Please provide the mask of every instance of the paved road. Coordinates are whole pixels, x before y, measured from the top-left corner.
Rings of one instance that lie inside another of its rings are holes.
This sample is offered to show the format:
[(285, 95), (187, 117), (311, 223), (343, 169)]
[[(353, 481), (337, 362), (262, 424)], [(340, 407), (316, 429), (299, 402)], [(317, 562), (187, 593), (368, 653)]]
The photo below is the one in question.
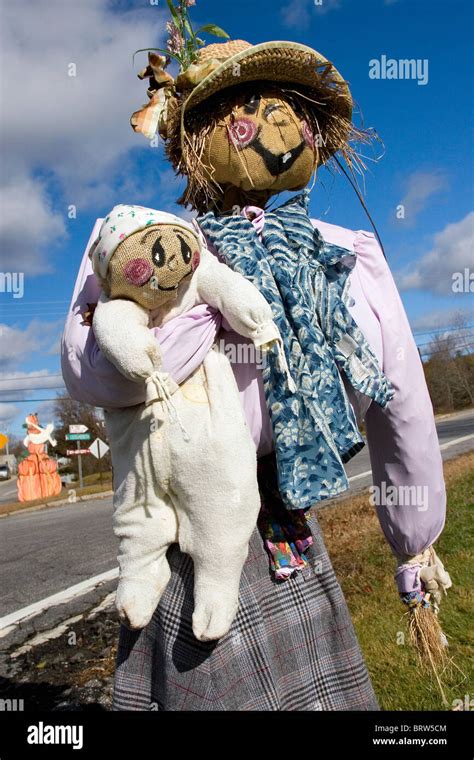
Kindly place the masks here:
[(0, 504), (10, 502), (17, 501), (17, 480), (16, 475), (10, 479), (5, 481), (0, 481)]
[[(0, 616), (4, 616), (32, 603), (115, 567), (117, 546), (111, 527), (112, 504), (110, 498), (10, 516), (0, 519), (0, 586), (2, 590), (0, 604)], [(474, 432), (474, 412), (438, 421), (438, 428), (441, 445)], [(369, 452), (365, 449), (349, 463), (347, 470), (350, 477), (370, 470)], [(442, 455), (446, 458), (474, 448), (474, 439), (444, 450)], [(370, 476), (354, 480), (355, 487), (366, 487), (370, 482)]]
[[(469, 411), (460, 413), (447, 417), (443, 417), (439, 418), (436, 425), (440, 444), (442, 451), (443, 459), (446, 460), (470, 450), (474, 447), (474, 439), (472, 439), (444, 448), (449, 442), (458, 439), (474, 434), (474, 409)], [(368, 448), (367, 446), (347, 464), (346, 469), (349, 478), (364, 472), (370, 472), (371, 468)], [(358, 490), (368, 487), (371, 483), (370, 473), (367, 477), (358, 479), (350, 486), (354, 490)]]

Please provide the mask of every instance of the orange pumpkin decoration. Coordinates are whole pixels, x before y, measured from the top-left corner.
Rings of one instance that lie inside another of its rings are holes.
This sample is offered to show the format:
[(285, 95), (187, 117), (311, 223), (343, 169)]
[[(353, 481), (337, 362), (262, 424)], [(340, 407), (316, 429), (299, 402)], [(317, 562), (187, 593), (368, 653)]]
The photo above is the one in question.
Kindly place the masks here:
[(40, 427), (37, 415), (28, 415), (26, 419), (27, 433), (24, 443), (30, 454), (18, 464), (18, 477), (17, 484), (18, 498), (21, 502), (48, 497), (59, 494), (62, 487), (56, 464), (45, 452), (45, 443), (48, 439), (53, 447), (57, 444), (51, 437), (53, 426), (49, 424), (44, 430)]

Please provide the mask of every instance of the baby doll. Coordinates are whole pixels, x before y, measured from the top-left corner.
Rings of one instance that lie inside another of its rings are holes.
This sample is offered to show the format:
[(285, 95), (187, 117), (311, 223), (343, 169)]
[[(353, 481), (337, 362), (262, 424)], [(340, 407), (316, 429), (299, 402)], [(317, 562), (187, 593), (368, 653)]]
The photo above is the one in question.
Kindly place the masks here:
[(93, 317), (94, 334), (103, 353), (127, 378), (146, 384), (146, 401), (143, 405), (104, 412), (114, 466), (114, 529), (119, 541), (120, 578), (115, 602), (121, 618), (130, 628), (142, 628), (149, 622), (171, 575), (165, 552), (175, 542), (193, 558), (195, 572), (193, 630), (199, 640), (219, 639), (228, 631), (237, 611), (240, 576), (261, 503), (256, 476), (256, 449), (243, 413), (234, 376), (228, 358), (214, 346), (198, 369), (179, 387), (161, 368), (160, 349), (149, 328), (184, 313), (198, 303), (206, 303), (218, 309), (236, 332), (251, 339), (256, 347), (281, 341), (269, 304), (252, 284), (231, 270), (208, 251), (192, 226), (175, 216), (139, 206), (117, 205), (106, 218), (89, 254), (103, 290)]

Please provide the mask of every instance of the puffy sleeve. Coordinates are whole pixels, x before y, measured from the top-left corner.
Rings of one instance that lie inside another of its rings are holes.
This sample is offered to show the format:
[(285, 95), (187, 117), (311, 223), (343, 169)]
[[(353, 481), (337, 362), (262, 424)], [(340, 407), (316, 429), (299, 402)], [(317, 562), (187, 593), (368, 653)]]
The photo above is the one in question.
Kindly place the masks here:
[[(92, 405), (108, 408), (117, 408), (137, 405), (145, 400), (145, 386), (125, 378), (101, 352), (91, 328), (84, 324), (83, 314), (88, 310), (88, 304), (97, 304), (100, 294), (100, 289), (92, 269), (88, 255), (89, 248), (97, 236), (102, 220), (98, 219), (95, 225), (85, 250), (78, 273), (61, 343), (61, 363), (65, 385), (71, 397)], [(163, 371), (168, 372), (178, 384), (184, 381), (202, 362), (220, 329), (222, 318), (219, 312), (205, 304), (199, 304), (186, 313), (171, 320), (161, 327), (152, 328), (163, 354)]]
[[(383, 370), (395, 389), (395, 395), (385, 409), (374, 403), (369, 407), (365, 420), (373, 477), (373, 498), (382, 529), (394, 553), (400, 557), (417, 555), (431, 545), (438, 537), (444, 527), (446, 499), (442, 462), (432, 406), (425, 379), (422, 364), (400, 296), (386, 260), (373, 234), (359, 231), (355, 236), (353, 245), (358, 259), (350, 278), (350, 294), (354, 300), (351, 312), (380, 360)], [(398, 578), (401, 592), (406, 579)]]

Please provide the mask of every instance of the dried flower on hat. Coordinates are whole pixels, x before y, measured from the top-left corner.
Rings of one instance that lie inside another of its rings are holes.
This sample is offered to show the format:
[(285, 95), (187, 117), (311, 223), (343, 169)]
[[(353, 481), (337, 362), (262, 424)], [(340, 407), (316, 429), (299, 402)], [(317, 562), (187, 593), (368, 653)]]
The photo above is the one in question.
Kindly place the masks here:
[[(228, 34), (218, 26), (211, 24), (205, 25), (195, 32), (192, 27), (187, 9), (195, 5), (195, 0), (185, 0), (177, 5), (170, 0), (166, 0), (172, 17), (165, 25), (169, 35), (166, 49), (154, 48), (159, 54), (148, 49), (148, 66), (138, 74), (139, 79), (149, 78), (149, 87), (147, 93), (151, 101), (132, 114), (130, 122), (134, 131), (139, 132), (149, 139), (153, 138), (157, 132), (165, 139), (167, 135), (168, 108), (175, 96), (176, 90), (192, 87), (200, 81), (217, 66), (219, 62), (207, 62), (203, 65), (195, 65), (198, 51), (205, 43), (198, 35), (203, 32), (228, 39)], [(180, 69), (176, 80), (165, 70), (172, 58), (178, 61)], [(145, 51), (140, 49), (136, 53)]]

